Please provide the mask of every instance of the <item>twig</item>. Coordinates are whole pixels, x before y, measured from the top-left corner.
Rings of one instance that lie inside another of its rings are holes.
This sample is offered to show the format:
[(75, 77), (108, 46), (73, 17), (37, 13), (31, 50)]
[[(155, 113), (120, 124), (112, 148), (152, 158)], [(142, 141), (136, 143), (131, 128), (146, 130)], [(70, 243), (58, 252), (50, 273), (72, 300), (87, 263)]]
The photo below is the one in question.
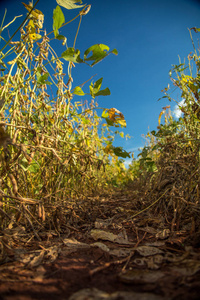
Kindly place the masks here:
[(40, 242), (41, 240), (41, 239), (35, 230), (33, 225), (31, 221), (27, 215), (26, 213), (26, 218), (31, 226), (34, 233), (36, 237)]
[(120, 264), (124, 263), (127, 259), (128, 258), (125, 258), (120, 260), (108, 262), (106, 263), (102, 266), (100, 266), (92, 270), (91, 269), (89, 273), (91, 276), (98, 272), (103, 270), (109, 267), (114, 264)]
[(145, 232), (143, 237), (140, 241), (139, 239), (138, 241), (134, 247), (134, 249), (133, 249), (128, 257), (126, 262), (123, 268), (122, 267), (122, 272), (124, 272), (126, 268), (130, 261), (130, 260), (134, 254), (135, 252), (135, 250), (141, 242), (142, 241), (143, 241), (147, 233), (148, 232)]
[(136, 215), (131, 216), (131, 220), (132, 219), (135, 217), (148, 209), (158, 202), (169, 190), (169, 187), (159, 198), (147, 207), (135, 214)]
[(37, 204), (41, 202), (40, 200), (30, 199), (21, 197), (17, 197), (9, 195), (6, 195), (0, 188), (0, 193), (1, 193), (3, 197), (8, 198), (15, 199), (17, 201), (22, 202), (26, 202), (30, 204)]

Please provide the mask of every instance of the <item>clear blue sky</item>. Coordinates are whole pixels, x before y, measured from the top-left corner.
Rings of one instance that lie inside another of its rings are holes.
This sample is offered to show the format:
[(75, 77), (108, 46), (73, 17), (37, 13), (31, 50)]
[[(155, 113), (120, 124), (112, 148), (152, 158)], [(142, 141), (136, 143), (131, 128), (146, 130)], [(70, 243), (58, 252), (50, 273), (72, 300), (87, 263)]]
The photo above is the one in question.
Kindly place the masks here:
[[(193, 50), (188, 29), (192, 27), (200, 27), (200, 1), (193, 0), (92, 0), (82, 1), (92, 5), (91, 10), (83, 19), (77, 41), (76, 46), (82, 53), (90, 46), (97, 43), (102, 43), (118, 50), (118, 56), (111, 55), (102, 62), (91, 68), (81, 64), (74, 69), (74, 86), (79, 85), (97, 73), (95, 80), (104, 77), (102, 88), (110, 87), (111, 95), (107, 97), (98, 97), (99, 106), (108, 108), (115, 107), (123, 113), (127, 122), (127, 127), (124, 132), (132, 136), (131, 140), (126, 141), (120, 138), (116, 140), (115, 145), (123, 146), (128, 151), (134, 151), (137, 156), (137, 148), (144, 146), (145, 140), (140, 136), (147, 133), (148, 127), (152, 130), (156, 129), (158, 122), (158, 116), (164, 106), (170, 103), (166, 100), (156, 101), (164, 95), (160, 91), (167, 86), (170, 81), (168, 73), (173, 64), (179, 64), (178, 54), (183, 59)], [(5, 23), (10, 22), (14, 15), (21, 14), (26, 15), (26, 10), (19, 0), (0, 0), (0, 18), (2, 19), (4, 8), (8, 10)], [(44, 27), (48, 32), (52, 30), (52, 20), (53, 10), (57, 5), (56, 0), (40, 0), (37, 8), (43, 12), (45, 16)], [(62, 29), (59, 32), (67, 37), (69, 47), (73, 45), (74, 36), (78, 24), (78, 20)], [(78, 10), (69, 11), (63, 8), (66, 21), (77, 15)], [(64, 51), (59, 41), (56, 47)], [(193, 33), (194, 40), (200, 35)], [(176, 103), (171, 103), (173, 111)], [(9, 29), (16, 29), (16, 24)], [(23, 0), (27, 5), (29, 1)], [(181, 100), (177, 94), (177, 100)], [(16, 22), (18, 25), (22, 20)]]

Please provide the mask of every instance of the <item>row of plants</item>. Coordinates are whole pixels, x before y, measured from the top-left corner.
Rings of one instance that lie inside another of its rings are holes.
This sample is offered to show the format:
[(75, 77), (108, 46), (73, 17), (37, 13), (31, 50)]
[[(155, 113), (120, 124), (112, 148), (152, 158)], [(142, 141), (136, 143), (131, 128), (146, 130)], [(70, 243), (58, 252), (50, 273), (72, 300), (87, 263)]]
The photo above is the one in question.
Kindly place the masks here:
[[(193, 27), (190, 31), (190, 35), (192, 39), (193, 51), (188, 56), (188, 63), (181, 63), (173, 66), (169, 73), (172, 84), (172, 88), (169, 86), (163, 90), (164, 94), (163, 98), (167, 98), (171, 102), (175, 101), (182, 113), (181, 118), (177, 118), (170, 112), (170, 105), (163, 108), (159, 116), (157, 129), (147, 133), (146, 137), (147, 141), (146, 145), (138, 156), (138, 160), (134, 160), (130, 166), (127, 175), (130, 179), (130, 182), (137, 182), (138, 191), (142, 185), (144, 191), (142, 200), (143, 206), (141, 212), (149, 210), (150, 214), (158, 215), (160, 214), (165, 217), (166, 224), (170, 224), (172, 230), (179, 230), (188, 224), (190, 231), (194, 232), (200, 228), (200, 203), (199, 199), (200, 179), (199, 173), (200, 169), (200, 101), (199, 95), (200, 91), (200, 56), (192, 37), (192, 30), (198, 33), (200, 29)], [(181, 100), (179, 102), (173, 98), (173, 92), (178, 90)]]
[[(89, 13), (90, 5), (76, 5), (74, 0), (64, 1), (64, 8), (71, 9), (79, 9), (77, 16), (70, 21), (66, 22), (61, 6), (57, 5), (53, 12), (53, 31), (48, 34), (43, 30), (44, 14), (35, 8), (39, 0), (33, 6), (23, 3), (29, 14), (8, 41), (3, 37), (6, 29), (15, 19), (7, 25), (1, 25), (0, 70), (0, 99), (1, 103), (0, 112), (0, 208), (1, 228), (5, 228), (11, 221), (12, 226), (20, 220), (33, 228), (33, 222), (49, 220), (58, 208), (70, 203), (71, 199), (85, 198), (89, 195), (96, 194), (103, 189), (108, 189), (113, 177), (117, 175), (120, 162), (119, 157), (130, 157), (128, 153), (120, 147), (113, 147), (114, 135), (120, 133), (117, 129), (113, 132), (112, 128), (126, 126), (126, 122), (122, 113), (114, 108), (99, 108), (96, 97), (110, 95), (110, 89), (101, 89), (103, 78), (89, 82), (89, 92), (83, 90), (84, 84), (73, 87), (73, 69), (76, 65), (87, 64), (90, 68), (111, 54), (117, 55), (117, 49), (111, 51), (107, 45), (101, 44), (94, 45), (85, 50), (83, 57), (76, 47), (77, 37), (82, 19)], [(79, 23), (72, 47), (67, 47), (65, 36), (59, 34), (59, 29), (75, 20), (79, 17)], [(53, 39), (57, 40), (64, 49), (60, 58), (50, 44)], [(64, 68), (67, 63), (67, 74), (64, 73)], [(111, 175), (115, 169), (115, 174)]]

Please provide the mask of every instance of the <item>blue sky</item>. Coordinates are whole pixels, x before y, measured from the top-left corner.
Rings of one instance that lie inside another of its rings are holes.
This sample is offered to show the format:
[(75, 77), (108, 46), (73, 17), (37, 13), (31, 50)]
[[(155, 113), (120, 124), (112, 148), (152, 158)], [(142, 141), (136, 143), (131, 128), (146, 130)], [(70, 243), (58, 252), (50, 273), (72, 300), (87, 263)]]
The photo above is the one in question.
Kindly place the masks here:
[[(77, 65), (73, 72), (74, 82), (74, 87), (81, 84), (93, 75), (98, 74), (93, 80), (103, 77), (103, 88), (109, 87), (112, 95), (98, 98), (99, 106), (108, 108), (115, 107), (123, 113), (127, 122), (127, 128), (123, 131), (133, 138), (127, 141), (119, 138), (115, 142), (115, 146), (122, 146), (128, 151), (135, 151), (135, 158), (138, 153), (137, 149), (146, 143), (141, 134), (146, 134), (148, 129), (155, 130), (158, 125), (158, 118), (163, 106), (170, 105), (167, 100), (156, 101), (163, 96), (161, 90), (167, 86), (170, 81), (168, 73), (173, 64), (179, 64), (178, 54), (182, 61), (193, 50), (188, 29), (192, 27), (200, 27), (200, 1), (194, 0), (142, 0), (138, 1), (132, 0), (88, 0), (82, 2), (92, 5), (89, 13), (83, 18), (79, 34), (77, 39), (76, 46), (82, 53), (93, 44), (102, 43), (118, 50), (118, 56), (110, 55), (103, 61), (92, 68), (85, 65)], [(5, 24), (10, 22), (15, 15), (21, 14), (26, 15), (26, 11), (20, 1), (16, 0), (0, 1), (0, 18), (2, 19), (5, 7), (7, 12)], [(57, 5), (56, 0), (41, 0), (36, 7), (45, 14), (44, 27), (48, 32), (52, 30), (52, 20), (53, 10)], [(68, 47), (72, 46), (78, 23), (78, 19), (73, 23), (61, 29), (60, 34), (66, 35)], [(77, 15), (78, 10), (69, 11), (63, 8), (66, 21)], [(65, 50), (58, 41), (55, 45), (57, 50), (62, 52)], [(10, 34), (23, 19), (16, 21), (15, 25), (10, 27)], [(181, 101), (180, 95), (175, 91), (174, 98)], [(193, 33), (194, 40), (198, 38), (198, 34)], [(171, 109), (175, 109), (175, 103), (171, 103)], [(28, 0), (23, 1), (28, 4)]]

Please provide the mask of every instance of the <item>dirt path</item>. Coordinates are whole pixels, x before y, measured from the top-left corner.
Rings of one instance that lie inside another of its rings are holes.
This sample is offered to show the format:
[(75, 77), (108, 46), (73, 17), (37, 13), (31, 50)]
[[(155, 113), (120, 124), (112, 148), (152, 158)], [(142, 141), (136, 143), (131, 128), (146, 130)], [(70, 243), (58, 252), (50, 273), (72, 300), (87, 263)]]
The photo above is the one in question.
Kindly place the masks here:
[(118, 194), (112, 198), (96, 200), (90, 203), (83, 202), (81, 209), (75, 202), (72, 214), (62, 221), (63, 217), (58, 214), (56, 224), (60, 226), (59, 231), (55, 229), (51, 230), (38, 227), (37, 232), (25, 229), (21, 226), (11, 228), (0, 232), (0, 300), (26, 300), (37, 299), (44, 300), (57, 299), (62, 300), (66, 299), (73, 300), (140, 300), (192, 300), (199, 299), (200, 291), (200, 232), (191, 232), (193, 223), (186, 229), (170, 231), (170, 222), (166, 223), (161, 215), (154, 214), (146, 211), (135, 218), (130, 218), (130, 210), (136, 211), (132, 195), (128, 198), (123, 194)]
[[(70, 299), (74, 300), (99, 299), (136, 299), (140, 300), (147, 299), (172, 299), (174, 300), (199, 299), (200, 287), (200, 253), (199, 248), (189, 247), (184, 248), (178, 241), (177, 237), (165, 240), (157, 241), (153, 239), (152, 234), (141, 234), (141, 238), (138, 242), (134, 236), (129, 234), (127, 239), (119, 235), (120, 240), (110, 241), (108, 237), (115, 238), (115, 234), (107, 236), (107, 241), (99, 239), (94, 243), (94, 230), (93, 233), (93, 240), (88, 234), (88, 238), (80, 241), (81, 233), (74, 233), (77, 237), (67, 237), (64, 235), (47, 242), (41, 243), (37, 242), (33, 243), (31, 249), (24, 250), (20, 248), (16, 248), (14, 253), (10, 253), (7, 258), (8, 261), (0, 266), (0, 299), (8, 300), (12, 299), (16, 300), (45, 299)], [(95, 234), (105, 234), (106, 231), (98, 229)], [(88, 289), (90, 290), (80, 291), (83, 289)], [(79, 291), (79, 294), (73, 294)], [(86, 236), (85, 232), (82, 236)]]

